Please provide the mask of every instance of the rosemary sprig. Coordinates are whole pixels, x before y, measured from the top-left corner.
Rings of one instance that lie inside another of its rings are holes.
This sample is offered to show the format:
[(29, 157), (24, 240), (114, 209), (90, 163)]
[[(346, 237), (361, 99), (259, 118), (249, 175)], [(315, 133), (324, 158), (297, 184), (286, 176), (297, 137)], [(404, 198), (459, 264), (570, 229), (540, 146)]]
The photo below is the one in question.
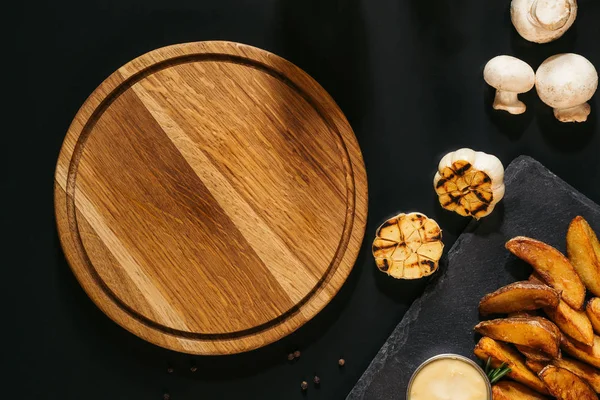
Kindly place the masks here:
[(495, 383), (505, 376), (508, 373), (512, 370), (503, 362), (499, 367), (494, 369), (490, 369), (491, 363), (491, 357), (488, 357), (485, 367), (485, 372), (491, 384)]

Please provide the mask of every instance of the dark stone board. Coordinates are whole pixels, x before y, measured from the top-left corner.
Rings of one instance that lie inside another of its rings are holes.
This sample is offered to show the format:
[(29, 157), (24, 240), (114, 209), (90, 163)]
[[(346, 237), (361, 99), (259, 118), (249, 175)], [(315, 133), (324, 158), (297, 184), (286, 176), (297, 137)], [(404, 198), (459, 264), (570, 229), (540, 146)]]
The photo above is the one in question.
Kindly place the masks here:
[(565, 239), (568, 226), (573, 217), (580, 215), (585, 218), (596, 232), (600, 232), (600, 207), (574, 189), (530, 157), (521, 156), (513, 161), (508, 167), (505, 174), (506, 196), (491, 215), (479, 221), (472, 221), (456, 242), (449, 252), (447, 262), (442, 264), (437, 275), (430, 283), (422, 296), (415, 301), (400, 323), (386, 342), (347, 398), (351, 400), (364, 399), (405, 400), (408, 381), (412, 373), (419, 364), (428, 358), (440, 353), (456, 353), (468, 356), (475, 360), (473, 349), (479, 337), (473, 332), (473, 326), (479, 321), (478, 304), (482, 296), (514, 281), (526, 279), (531, 271), (531, 267), (510, 254), (504, 247), (505, 242), (514, 236), (523, 235), (541, 240), (565, 252)]

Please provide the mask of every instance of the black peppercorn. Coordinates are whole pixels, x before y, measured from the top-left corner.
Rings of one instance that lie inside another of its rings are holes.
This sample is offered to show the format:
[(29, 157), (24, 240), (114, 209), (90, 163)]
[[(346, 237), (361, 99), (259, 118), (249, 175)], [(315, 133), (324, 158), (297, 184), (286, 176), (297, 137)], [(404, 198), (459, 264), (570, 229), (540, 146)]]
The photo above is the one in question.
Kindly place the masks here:
[(190, 367), (190, 371), (192, 372), (196, 372), (198, 368), (197, 367), (195, 363), (193, 362), (192, 362)]
[(341, 368), (342, 367), (345, 365), (345, 361), (342, 357), (341, 359), (339, 359), (338, 364)]
[(313, 380), (313, 381), (315, 385), (319, 385), (320, 383), (321, 382), (319, 377), (315, 375), (315, 376)]
[(301, 352), (298, 350), (296, 350), (293, 354), (295, 358), (299, 358), (301, 356)]
[(167, 371), (168, 373), (172, 373), (174, 372), (174, 368), (170, 366), (167, 367)]
[(164, 393), (163, 396), (163, 400), (170, 400), (171, 398), (170, 394), (168, 393)]
[(293, 353), (289, 353), (287, 357), (288, 361), (293, 361), (294, 359), (295, 358)]
[(301, 385), (301, 389), (304, 391), (307, 390), (308, 386), (308, 383), (306, 381), (302, 381)]

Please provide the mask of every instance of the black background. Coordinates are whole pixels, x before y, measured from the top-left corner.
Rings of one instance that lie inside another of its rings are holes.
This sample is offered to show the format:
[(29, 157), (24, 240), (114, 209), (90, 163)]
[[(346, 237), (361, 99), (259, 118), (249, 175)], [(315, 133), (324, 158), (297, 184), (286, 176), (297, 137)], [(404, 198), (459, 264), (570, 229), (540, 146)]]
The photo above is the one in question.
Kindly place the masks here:
[[(502, 53), (518, 56), (536, 68), (547, 56), (566, 51), (579, 52), (600, 68), (600, 1), (579, 0), (580, 13), (575, 24), (562, 39), (547, 45), (530, 44), (518, 36), (509, 21), (509, 1), (453, 0), (176, 0), (29, 1), (3, 15), (3, 24), (11, 26), (4, 55), (4, 91), (3, 122), (3, 252), (2, 265), (3, 329), (2, 364), (3, 398), (34, 399), (160, 399), (167, 390), (173, 399), (340, 399), (345, 397), (426, 282), (395, 281), (376, 271), (368, 248), (377, 225), (397, 211), (417, 210), (437, 219), (443, 229), (447, 250), (468, 221), (439, 209), (432, 187), (432, 177), (440, 156), (463, 146), (494, 153), (507, 165), (517, 155), (530, 154), (594, 201), (600, 202), (600, 131), (598, 124), (599, 103), (595, 95), (590, 119), (584, 124), (561, 124), (553, 119), (551, 110), (540, 102), (534, 91), (522, 96), (529, 111), (516, 117), (491, 110), (493, 91), (484, 84), (481, 71), (487, 60)], [(326, 88), (342, 108), (356, 133), (365, 159), (369, 181), (369, 220), (363, 249), (349, 280), (327, 309), (293, 335), (263, 349), (234, 357), (192, 357), (157, 348), (124, 331), (101, 313), (86, 296), (71, 273), (60, 248), (55, 229), (52, 194), (54, 166), (64, 134), (80, 105), (101, 81), (127, 61), (157, 47), (183, 42), (220, 39), (243, 42), (277, 53), (304, 69)], [(311, 380), (315, 372), (321, 377), (322, 385), (301, 394), (300, 381)], [(296, 363), (287, 363), (287, 353), (298, 348), (303, 354)], [(194, 374), (188, 369), (193, 360), (199, 369)], [(346, 359), (346, 367), (336, 366), (340, 356)], [(171, 375), (166, 372), (169, 363), (175, 368)]]

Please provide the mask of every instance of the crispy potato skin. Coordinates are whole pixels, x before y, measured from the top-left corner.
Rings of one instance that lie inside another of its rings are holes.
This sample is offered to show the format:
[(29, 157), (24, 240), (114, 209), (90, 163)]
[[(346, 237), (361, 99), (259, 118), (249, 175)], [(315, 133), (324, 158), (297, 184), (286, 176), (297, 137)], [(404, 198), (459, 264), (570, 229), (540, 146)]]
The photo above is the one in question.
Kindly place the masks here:
[(596, 335), (594, 337), (594, 342), (593, 346), (586, 346), (571, 339), (565, 335), (561, 335), (561, 347), (564, 352), (584, 362), (597, 368), (600, 368), (600, 337)]
[[(549, 363), (553, 358), (540, 350), (520, 345), (515, 345), (518, 351), (525, 356), (527, 360), (531, 360), (533, 361)], [(558, 359), (561, 355), (559, 350)]]
[(542, 284), (546, 284), (543, 280), (541, 276), (534, 270), (529, 277), (528, 280), (532, 282)]
[(537, 361), (529, 359), (526, 359), (526, 366), (532, 371), (537, 374), (538, 373), (544, 368), (548, 365), (552, 363), (548, 362), (545, 362)]
[(589, 365), (582, 362), (566, 358), (554, 360), (550, 363), (557, 367), (566, 369), (578, 376), (588, 383), (596, 393), (600, 393), (600, 371), (597, 369)]
[(542, 316), (540, 312), (537, 310), (534, 310), (530, 311), (521, 311), (513, 313), (510, 313), (506, 316), (511, 317), (531, 317)]
[(524, 359), (519, 352), (512, 348), (510, 345), (496, 341), (488, 337), (482, 337), (476, 346), (474, 352), (476, 356), (482, 360), (487, 361), (488, 357), (492, 357), (492, 367), (497, 368), (503, 362), (512, 369), (508, 374), (507, 376), (542, 394), (547, 394), (548, 392), (542, 381), (531, 371), (526, 367)]
[(585, 295), (585, 287), (579, 276), (569, 261), (563, 254), (553, 247), (540, 241), (526, 237), (518, 236), (508, 241), (505, 246), (511, 253), (532, 265), (535, 270), (546, 283), (561, 292), (563, 300), (576, 310), (581, 310), (583, 306)]
[(571, 263), (581, 278), (587, 288), (596, 296), (600, 296), (600, 254), (597, 253), (596, 248), (600, 250), (600, 244), (595, 234), (585, 219), (578, 215), (572, 220), (568, 229), (566, 240), (567, 242), (567, 254)]
[(556, 326), (544, 318), (540, 317), (513, 317), (511, 318), (496, 319), (482, 322), (475, 326), (475, 330), (481, 334), (489, 337), (493, 339), (521, 345), (541, 350), (554, 358), (558, 356), (560, 347), (560, 332)]
[(600, 335), (600, 298), (593, 298), (588, 301), (586, 308), (586, 312), (595, 332)]
[(558, 307), (554, 308), (544, 308), (544, 310), (549, 319), (557, 325), (562, 332), (579, 342), (589, 346), (593, 345), (594, 334), (591, 322), (587, 315), (584, 311), (580, 311), (572, 309), (565, 301), (560, 300)]
[(528, 281), (521, 281), (512, 283), (484, 296), (480, 302), (479, 307), (479, 311), (481, 315), (499, 314), (505, 314), (517, 312), (534, 310), (545, 307), (553, 308), (557, 307), (560, 299), (560, 295), (558, 291), (544, 284), (535, 283)]
[(596, 394), (589, 385), (576, 375), (565, 369), (557, 367), (553, 365), (549, 365), (539, 372), (539, 376), (548, 388), (549, 392), (559, 400), (599, 400)]
[(508, 381), (504, 380), (497, 383), (492, 387), (493, 400), (544, 400), (548, 398), (541, 395), (521, 384), (516, 382)]

